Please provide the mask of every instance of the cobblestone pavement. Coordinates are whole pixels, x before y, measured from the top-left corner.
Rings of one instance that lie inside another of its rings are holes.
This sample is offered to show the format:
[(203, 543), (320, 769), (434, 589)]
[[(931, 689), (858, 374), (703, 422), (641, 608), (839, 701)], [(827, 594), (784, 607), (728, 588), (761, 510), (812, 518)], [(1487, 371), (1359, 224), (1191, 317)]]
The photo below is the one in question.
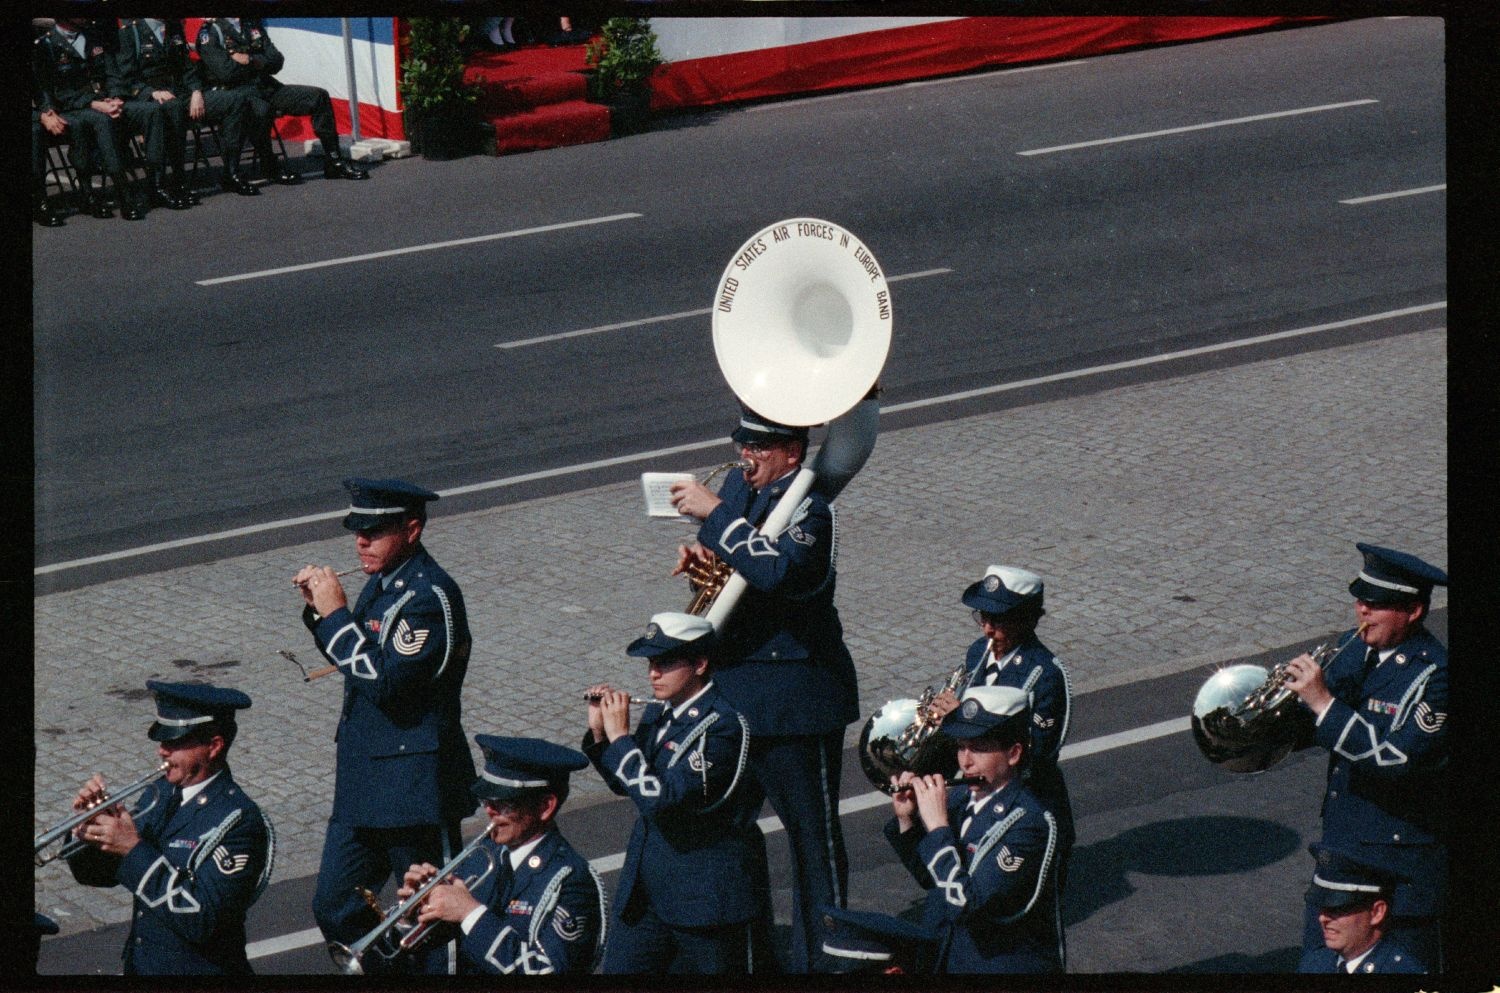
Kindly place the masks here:
[[(1357, 567), (1356, 539), (1392, 545), (1447, 562), (1446, 333), (1433, 330), (885, 433), (866, 467), (839, 499), (839, 608), (860, 677), (862, 713), (945, 678), (975, 633), (958, 593), (991, 563), (1019, 564), (1039, 572), (1048, 583), (1046, 639), (1069, 668), (1075, 694), (1281, 646), (1332, 631), (1350, 618), (1345, 586)], [(58, 820), (77, 785), (96, 769), (117, 785), (140, 777), (153, 763), (147, 678), (202, 679), (246, 690), (254, 700), (231, 756), (236, 776), (274, 821), (278, 832), (277, 879), (315, 872), (331, 797), (339, 676), (308, 683), (276, 650), (292, 649), (309, 668), (319, 665), (289, 576), (309, 561), (347, 568), (355, 563), (351, 537), (333, 522), (326, 540), (47, 595), (35, 600), (36, 829)], [(686, 606), (686, 584), (667, 575), (685, 526), (644, 518), (638, 484), (626, 483), (450, 517), (437, 505), (425, 543), (465, 590), (475, 647), (464, 691), (465, 730), (576, 741), (583, 728), (582, 687), (601, 679), (643, 690), (643, 668), (622, 651), (654, 612)], [(36, 871), (36, 907), (58, 918), (65, 934), (128, 918), (129, 899), (124, 890), (86, 890), (57, 864)], [(1368, 384), (1401, 379), (1406, 388), (1384, 392), (1382, 420), (1405, 428), (1369, 439)], [(607, 795), (595, 776), (578, 776), (574, 804)], [(338, 480), (328, 480), (330, 510), (339, 502)]]

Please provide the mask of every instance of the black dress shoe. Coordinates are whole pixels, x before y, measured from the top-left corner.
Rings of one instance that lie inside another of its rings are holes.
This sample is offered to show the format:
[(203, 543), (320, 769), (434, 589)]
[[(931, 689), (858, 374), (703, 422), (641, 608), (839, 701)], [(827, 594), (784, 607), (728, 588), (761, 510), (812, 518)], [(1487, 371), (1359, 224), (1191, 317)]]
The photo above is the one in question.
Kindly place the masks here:
[(278, 166), (273, 166), (263, 170), (264, 178), (278, 185), (296, 185), (302, 183), (301, 175)]
[(50, 205), (44, 199), (33, 203), (33, 219), (38, 225), (46, 227), (57, 227), (64, 226), (65, 222), (62, 216), (54, 211)]
[(110, 205), (102, 191), (90, 188), (85, 192), (83, 211), (96, 218), (104, 219), (113, 218), (114, 214)]
[(369, 178), (367, 171), (356, 166), (347, 160), (340, 158), (326, 160), (324, 164), (324, 174), (326, 179), (333, 179), (364, 180)]
[(191, 206), (188, 202), (174, 192), (161, 185), (156, 185), (149, 188), (148, 193), (148, 200), (151, 205), (162, 206), (172, 210), (185, 210)]
[(121, 195), (122, 202), (120, 210), (120, 215), (123, 219), (130, 220), (139, 220), (145, 217), (146, 213), (132, 198), (127, 195)]
[(260, 190), (256, 187), (245, 177), (238, 173), (221, 175), (220, 186), (227, 192), (232, 192), (242, 196), (256, 196), (260, 194)]
[(171, 193), (189, 207), (202, 204), (201, 198), (190, 188), (183, 183), (179, 183), (170, 188)]

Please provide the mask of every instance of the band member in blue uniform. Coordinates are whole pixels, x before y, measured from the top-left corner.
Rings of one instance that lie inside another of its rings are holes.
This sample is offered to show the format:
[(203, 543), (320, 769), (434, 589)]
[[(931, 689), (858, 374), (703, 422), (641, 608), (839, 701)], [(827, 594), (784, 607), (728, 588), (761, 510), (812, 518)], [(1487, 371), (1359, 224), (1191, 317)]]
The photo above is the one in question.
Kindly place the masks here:
[[(241, 691), (202, 684), (152, 682), (145, 685), (155, 695), (156, 719), (148, 731), (168, 769), (133, 808), (150, 804), (137, 822), (121, 804), (76, 827), (74, 834), (88, 846), (68, 859), (75, 879), (88, 886), (122, 886), (133, 895), (134, 911), (122, 958), (125, 975), (245, 975), (251, 972), (246, 953), (245, 916), (271, 877), (275, 840), (271, 824), (235, 781), (228, 767), (228, 752), (237, 734), (235, 712), (252, 704)], [(102, 777), (96, 774), (79, 790), (73, 806), (80, 811), (97, 802), (107, 791)]]
[(792, 859), (792, 935), (785, 965), (788, 972), (808, 973), (819, 941), (820, 905), (846, 905), (848, 862), (838, 812), (844, 728), (859, 718), (857, 680), (834, 602), (836, 580), (834, 509), (816, 489), (804, 499), (779, 535), (759, 531), (792, 482), (807, 456), (808, 429), (778, 424), (746, 409), (731, 437), (751, 468), (729, 474), (717, 495), (695, 481), (672, 484), (674, 507), (701, 522), (696, 544), (680, 549), (676, 573), (686, 572), (690, 560), (726, 563), (747, 581), (747, 590), (721, 629), (715, 672), (715, 684), (749, 723), (752, 739), (748, 766), (786, 828)]
[(94, 189), (92, 177), (106, 175), (115, 187), (123, 218), (134, 221), (145, 217), (144, 209), (132, 198), (124, 150), (127, 133), (122, 100), (111, 94), (111, 54), (117, 41), (113, 18), (93, 22), (87, 19), (62, 18), (33, 42), (33, 102), (39, 122), (50, 135), (68, 138), (72, 162), (84, 192), (84, 210), (101, 219), (114, 216), (102, 191)]
[(930, 974), (938, 940), (937, 932), (890, 915), (825, 906), (823, 910), (824, 935), (821, 946), (822, 955), (817, 972), (827, 974), (854, 974), (911, 975)]
[(905, 771), (894, 781), (893, 814), (884, 831), (902, 862), (928, 892), (923, 923), (941, 932), (937, 971), (944, 974), (1061, 972), (1065, 959), (1054, 861), (1059, 841), (1055, 817), (1023, 783), (1022, 771), (1031, 739), (1031, 719), (1024, 690), (1003, 686), (977, 686), (965, 691), (958, 709), (944, 718), (939, 732), (958, 739), (958, 762), (965, 785), (949, 788), (942, 775), (917, 776)]
[(1325, 946), (1304, 953), (1298, 972), (1324, 974), (1424, 973), (1428, 970), (1395, 939), (1385, 937), (1395, 879), (1334, 849), (1315, 844), (1310, 849), (1316, 860), (1316, 869), (1305, 899), (1318, 920)]
[[(1071, 717), (1071, 690), (1067, 671), (1036, 635), (1037, 626), (1044, 613), (1044, 582), (1036, 573), (1012, 566), (990, 565), (982, 578), (966, 587), (962, 600), (985, 635), (969, 645), (964, 664), (969, 686), (996, 685), (1017, 687), (1028, 693), (1032, 717), (1031, 746), (1025, 772), (1027, 786), (1058, 819), (1059, 845), (1056, 861), (1060, 890), (1066, 881), (1066, 865), (1076, 837), (1069, 794), (1058, 764)], [(958, 706), (958, 699), (947, 690), (932, 701), (935, 712), (945, 716)]]
[(627, 654), (646, 659), (655, 703), (648, 706), (633, 733), (630, 724), (630, 696), (603, 683), (590, 687), (585, 752), (613, 792), (630, 798), (639, 811), (614, 899), (614, 912), (603, 964), (605, 974), (667, 973), (740, 974), (756, 971), (750, 944), (752, 921), (770, 910), (764, 838), (756, 822), (765, 796), (745, 771), (751, 739), (746, 723), (713, 684), (711, 665), (715, 631), (707, 620), (680, 612), (654, 615), (644, 635), (629, 643)]
[(207, 81), (215, 88), (243, 92), (249, 107), (249, 136), (266, 178), (280, 184), (296, 184), (301, 178), (276, 163), (269, 131), (276, 118), (283, 116), (307, 116), (324, 152), (324, 177), (357, 180), (367, 179), (369, 173), (343, 158), (329, 93), (320, 87), (283, 83), (275, 77), (284, 67), (285, 58), (272, 41), (261, 18), (214, 18), (205, 20), (197, 33), (196, 50), (202, 63)]
[[(465, 882), (485, 868), (478, 852), (468, 858), (450, 883), (437, 885), (423, 901), (417, 920), (458, 926), (460, 974), (590, 974), (605, 936), (606, 908), (602, 885), (586, 860), (571, 847), (557, 828), (554, 820), (568, 793), (569, 774), (588, 766), (588, 759), (576, 750), (537, 739), (479, 735), (474, 738), (485, 756), (485, 764), (473, 787), (474, 796), (483, 802), (490, 821), (488, 837), (481, 849), (494, 859), (494, 870), (470, 890)], [(438, 873), (435, 865), (412, 865), (398, 893), (405, 899)]]
[[(1322, 807), (1322, 844), (1352, 854), (1372, 867), (1397, 877), (1388, 931), (1424, 963), (1442, 972), (1440, 921), (1446, 898), (1448, 814), (1448, 681), (1446, 648), (1424, 628), (1433, 586), (1447, 586), (1447, 574), (1413, 555), (1359, 542), (1364, 565), (1349, 587), (1360, 627), (1344, 635), (1344, 646), (1322, 670), (1306, 653), (1289, 662), (1287, 683), (1311, 712), (1311, 742), (1330, 751), (1326, 792)], [(1322, 947), (1322, 934), (1311, 907), (1304, 928), (1304, 952)]]
[[(327, 940), (349, 945), (379, 922), (362, 891), (378, 891), (387, 879), (418, 863), (444, 864), (459, 848), (459, 822), (475, 808), (469, 791), (474, 767), (461, 724), (461, 690), (472, 646), (462, 592), (421, 543), (429, 503), (438, 495), (402, 480), (353, 478), (343, 481), (351, 500), (343, 527), (355, 532), (355, 548), (368, 581), (352, 607), (332, 568), (306, 566), (293, 579), (306, 601), (302, 617), (322, 653), (338, 667), (344, 681), (342, 710), (338, 726), (334, 798), (313, 903), (314, 915)], [(446, 969), (439, 949), (421, 965), (430, 972)]]

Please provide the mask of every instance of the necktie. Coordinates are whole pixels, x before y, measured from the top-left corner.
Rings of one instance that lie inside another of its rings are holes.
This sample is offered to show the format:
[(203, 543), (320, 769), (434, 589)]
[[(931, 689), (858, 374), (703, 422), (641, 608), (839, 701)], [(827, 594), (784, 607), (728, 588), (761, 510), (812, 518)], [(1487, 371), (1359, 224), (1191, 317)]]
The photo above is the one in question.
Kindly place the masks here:
[(1367, 673), (1372, 671), (1379, 665), (1380, 661), (1379, 651), (1370, 646), (1367, 650), (1365, 662), (1365, 669)]
[(160, 824), (164, 830), (181, 806), (181, 790), (174, 787), (166, 803)]

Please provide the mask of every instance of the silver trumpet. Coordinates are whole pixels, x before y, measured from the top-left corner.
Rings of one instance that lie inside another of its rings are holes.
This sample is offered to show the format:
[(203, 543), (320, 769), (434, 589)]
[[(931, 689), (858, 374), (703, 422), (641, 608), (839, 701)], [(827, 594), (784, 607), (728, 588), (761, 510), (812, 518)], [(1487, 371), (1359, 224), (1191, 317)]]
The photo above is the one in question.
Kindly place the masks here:
[[(330, 941), (327, 948), (334, 963), (343, 973), (350, 975), (365, 975), (363, 960), (371, 950), (380, 958), (388, 962), (420, 948), (430, 936), (434, 924), (416, 924), (410, 919), (433, 890), (453, 878), (465, 861), (477, 851), (488, 834), (487, 829), (472, 840), (430, 880), (392, 908), (375, 928), (351, 945)], [(486, 864), (484, 870), (464, 878), (465, 887), (472, 890), (495, 870), (494, 854), (485, 851)]]
[[(147, 790), (167, 772), (170, 764), (163, 762), (152, 773), (113, 793), (106, 792), (83, 810), (76, 812), (53, 827), (35, 837), (35, 865), (41, 866), (59, 858), (70, 858), (87, 846), (86, 842), (75, 838), (61, 845), (54, 851), (47, 851), (55, 844), (70, 835), (75, 828), (100, 815), (113, 806), (124, 803)], [(139, 819), (155, 805), (157, 797), (154, 793), (143, 805), (130, 809), (131, 819)]]

